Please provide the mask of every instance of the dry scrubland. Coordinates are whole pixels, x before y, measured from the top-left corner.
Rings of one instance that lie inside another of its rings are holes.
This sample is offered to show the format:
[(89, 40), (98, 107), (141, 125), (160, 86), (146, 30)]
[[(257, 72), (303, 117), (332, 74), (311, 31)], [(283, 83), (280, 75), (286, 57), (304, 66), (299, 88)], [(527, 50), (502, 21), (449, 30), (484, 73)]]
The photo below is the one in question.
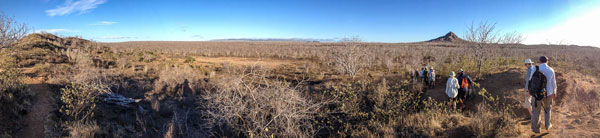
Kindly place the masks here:
[[(555, 110), (555, 128), (549, 132), (551, 136), (600, 136), (600, 129), (597, 125), (600, 112), (597, 78), (600, 74), (600, 59), (597, 55), (600, 49), (588, 47), (544, 45), (535, 46), (515, 45), (495, 45), (485, 49), (489, 53), (482, 67), (482, 72), (478, 73), (472, 50), (467, 44), (441, 43), (367, 43), (351, 42), (329, 43), (307, 42), (146, 42), (96, 43), (77, 38), (60, 38), (50, 34), (32, 34), (2, 50), (2, 70), (0, 74), (1, 106), (0, 121), (1, 137), (21, 137), (28, 126), (26, 117), (31, 111), (32, 100), (36, 93), (30, 89), (26, 78), (40, 78), (50, 89), (52, 111), (45, 116), (43, 135), (50, 137), (301, 137), (529, 137), (531, 133), (526, 120), (526, 110), (520, 105), (524, 75), (523, 58), (537, 59), (541, 55), (549, 56), (559, 78), (559, 96)], [(476, 80), (476, 96), (466, 103), (470, 105), (463, 111), (447, 108), (444, 98), (439, 96), (448, 74), (461, 68), (465, 70)], [(406, 72), (431, 64), (437, 71), (438, 88), (424, 89), (421, 83), (411, 81)]]

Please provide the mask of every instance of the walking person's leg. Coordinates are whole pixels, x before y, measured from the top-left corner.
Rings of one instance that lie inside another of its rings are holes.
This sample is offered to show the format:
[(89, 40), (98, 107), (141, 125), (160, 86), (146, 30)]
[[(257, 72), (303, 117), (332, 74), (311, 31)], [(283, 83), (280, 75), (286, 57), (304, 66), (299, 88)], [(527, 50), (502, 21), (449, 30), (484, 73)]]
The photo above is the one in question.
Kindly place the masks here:
[[(540, 114), (542, 107), (541, 101), (536, 101), (532, 102), (532, 106), (531, 104), (533, 111), (532, 109), (531, 126), (533, 132), (538, 133), (540, 132), (540, 126), (541, 122)], [(537, 103), (537, 107), (536, 105), (535, 103)]]
[(464, 109), (465, 105), (464, 106), (464, 101), (465, 91), (461, 88), (458, 89), (458, 94), (456, 98), (458, 99), (458, 103), (459, 102), (461, 107), (459, 108)]
[(456, 98), (449, 98), (449, 104), (448, 102), (449, 106), (449, 109), (452, 110), (456, 109)]
[(553, 99), (550, 95), (542, 100), (544, 107), (544, 113), (545, 123), (545, 127), (548, 131), (552, 126), (551, 121), (551, 112), (553, 101)]
[(430, 88), (433, 88), (434, 84), (434, 80), (432, 79), (430, 79)]

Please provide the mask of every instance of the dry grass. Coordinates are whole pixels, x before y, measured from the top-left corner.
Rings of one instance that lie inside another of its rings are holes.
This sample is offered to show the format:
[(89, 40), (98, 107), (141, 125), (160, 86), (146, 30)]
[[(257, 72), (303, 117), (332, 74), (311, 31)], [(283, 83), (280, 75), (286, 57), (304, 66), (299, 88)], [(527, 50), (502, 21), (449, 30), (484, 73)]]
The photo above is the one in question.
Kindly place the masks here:
[(96, 137), (100, 137), (100, 128), (97, 124), (92, 122), (90, 123), (77, 122), (70, 125), (69, 125), (67, 129), (69, 130), (69, 136), (73, 138), (81, 138), (88, 137), (86, 138)]
[[(15, 56), (14, 49), (3, 50), (2, 55), (23, 59), (18, 63), (34, 66), (34, 75), (44, 76), (57, 87), (64, 88), (58, 105), (73, 112), (59, 112), (50, 119), (58, 125), (46, 129), (59, 133), (52, 136), (61, 137), (93, 136), (101, 137), (319, 137), (512, 137), (519, 133), (509, 109), (499, 109), (492, 101), (486, 102), (478, 112), (458, 111), (446, 108), (444, 103), (434, 101), (423, 96), (423, 84), (409, 81), (404, 72), (428, 65), (434, 66), (439, 75), (462, 68), (468, 71), (476, 70), (477, 64), (466, 46), (448, 43), (356, 43), (356, 48), (343, 43), (285, 42), (134, 42), (93, 44), (74, 38), (57, 38), (44, 35), (41, 46), (31, 45), (22, 52), (38, 53), (49, 52), (55, 55), (63, 55), (66, 60), (59, 63), (44, 58)], [(488, 75), (521, 65), (524, 58), (536, 59), (538, 55), (549, 55), (556, 71), (575, 70), (591, 76), (600, 73), (596, 68), (600, 60), (596, 55), (600, 50), (586, 47), (505, 45), (501, 47), (490, 48), (490, 56), (482, 66), (482, 73), (476, 76), (484, 80)], [(122, 107), (105, 103), (92, 98), (105, 91), (109, 91), (137, 100), (129, 107)], [(92, 84), (101, 84), (106, 87), (85, 87)], [(43, 45), (60, 49), (51, 50)], [(586, 97), (593, 93), (580, 93)]]
[(516, 121), (511, 114), (504, 113), (500, 113), (492, 111), (484, 105), (480, 105), (477, 113), (474, 114), (470, 123), (466, 125), (468, 129), (467, 130), (475, 136), (480, 137), (514, 137), (519, 136), (522, 132), (517, 128)]

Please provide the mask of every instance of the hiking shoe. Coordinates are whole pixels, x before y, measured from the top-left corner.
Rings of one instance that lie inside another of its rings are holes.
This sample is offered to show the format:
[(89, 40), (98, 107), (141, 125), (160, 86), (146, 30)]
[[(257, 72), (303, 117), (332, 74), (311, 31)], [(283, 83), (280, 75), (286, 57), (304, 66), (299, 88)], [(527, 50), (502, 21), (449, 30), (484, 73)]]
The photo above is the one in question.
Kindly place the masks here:
[(540, 133), (540, 131), (539, 130), (535, 131), (537, 130), (533, 130), (534, 133)]
[(548, 125), (550, 126), (546, 126), (546, 130), (548, 130), (552, 128), (552, 124)]

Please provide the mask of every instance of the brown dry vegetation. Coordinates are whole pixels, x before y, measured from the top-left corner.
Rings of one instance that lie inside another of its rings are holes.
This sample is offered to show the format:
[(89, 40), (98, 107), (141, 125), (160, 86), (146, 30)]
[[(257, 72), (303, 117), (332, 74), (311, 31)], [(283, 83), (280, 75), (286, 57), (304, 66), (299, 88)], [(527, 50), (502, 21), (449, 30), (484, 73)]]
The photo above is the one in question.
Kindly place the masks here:
[[(527, 137), (532, 133), (521, 122), (527, 117), (520, 106), (523, 74), (522, 59), (545, 55), (551, 58), (550, 65), (554, 67), (560, 78), (586, 78), (573, 80), (563, 79), (559, 80), (559, 98), (556, 109), (558, 116), (566, 116), (553, 121), (565, 121), (556, 125), (551, 135), (562, 136), (577, 133), (573, 128), (591, 128), (590, 133), (582, 136), (598, 136), (598, 128), (588, 124), (595, 121), (581, 112), (597, 116), (600, 105), (589, 101), (598, 100), (597, 81), (600, 48), (545, 45), (512, 45), (490, 46), (488, 59), (483, 63), (481, 74), (474, 74), (477, 66), (470, 48), (466, 44), (448, 43), (359, 43), (277, 42), (146, 42), (96, 43), (74, 38), (62, 38), (47, 34), (31, 34), (8, 48), (2, 50), (3, 60), (10, 58), (15, 65), (10, 69), (33, 67), (31, 76), (42, 77), (52, 86), (53, 98), (57, 99), (44, 124), (46, 137), (474, 137)], [(479, 83), (476, 89), (480, 93), (467, 103), (471, 105), (464, 111), (449, 108), (444, 98), (436, 97), (446, 79), (445, 74), (463, 68)], [(420, 82), (411, 81), (406, 72), (431, 64), (437, 71), (438, 85), (437, 89), (424, 89)], [(19, 129), (19, 119), (14, 119), (15, 125), (2, 126), (3, 136), (13, 136)], [(4, 115), (5, 111), (27, 110), (27, 104), (18, 109), (2, 110), (2, 120), (7, 119)], [(3, 69), (2, 73), (9, 73), (9, 69)], [(5, 104), (3, 99), (2, 107), (10, 107)], [(16, 114), (11, 119), (22, 115)]]

